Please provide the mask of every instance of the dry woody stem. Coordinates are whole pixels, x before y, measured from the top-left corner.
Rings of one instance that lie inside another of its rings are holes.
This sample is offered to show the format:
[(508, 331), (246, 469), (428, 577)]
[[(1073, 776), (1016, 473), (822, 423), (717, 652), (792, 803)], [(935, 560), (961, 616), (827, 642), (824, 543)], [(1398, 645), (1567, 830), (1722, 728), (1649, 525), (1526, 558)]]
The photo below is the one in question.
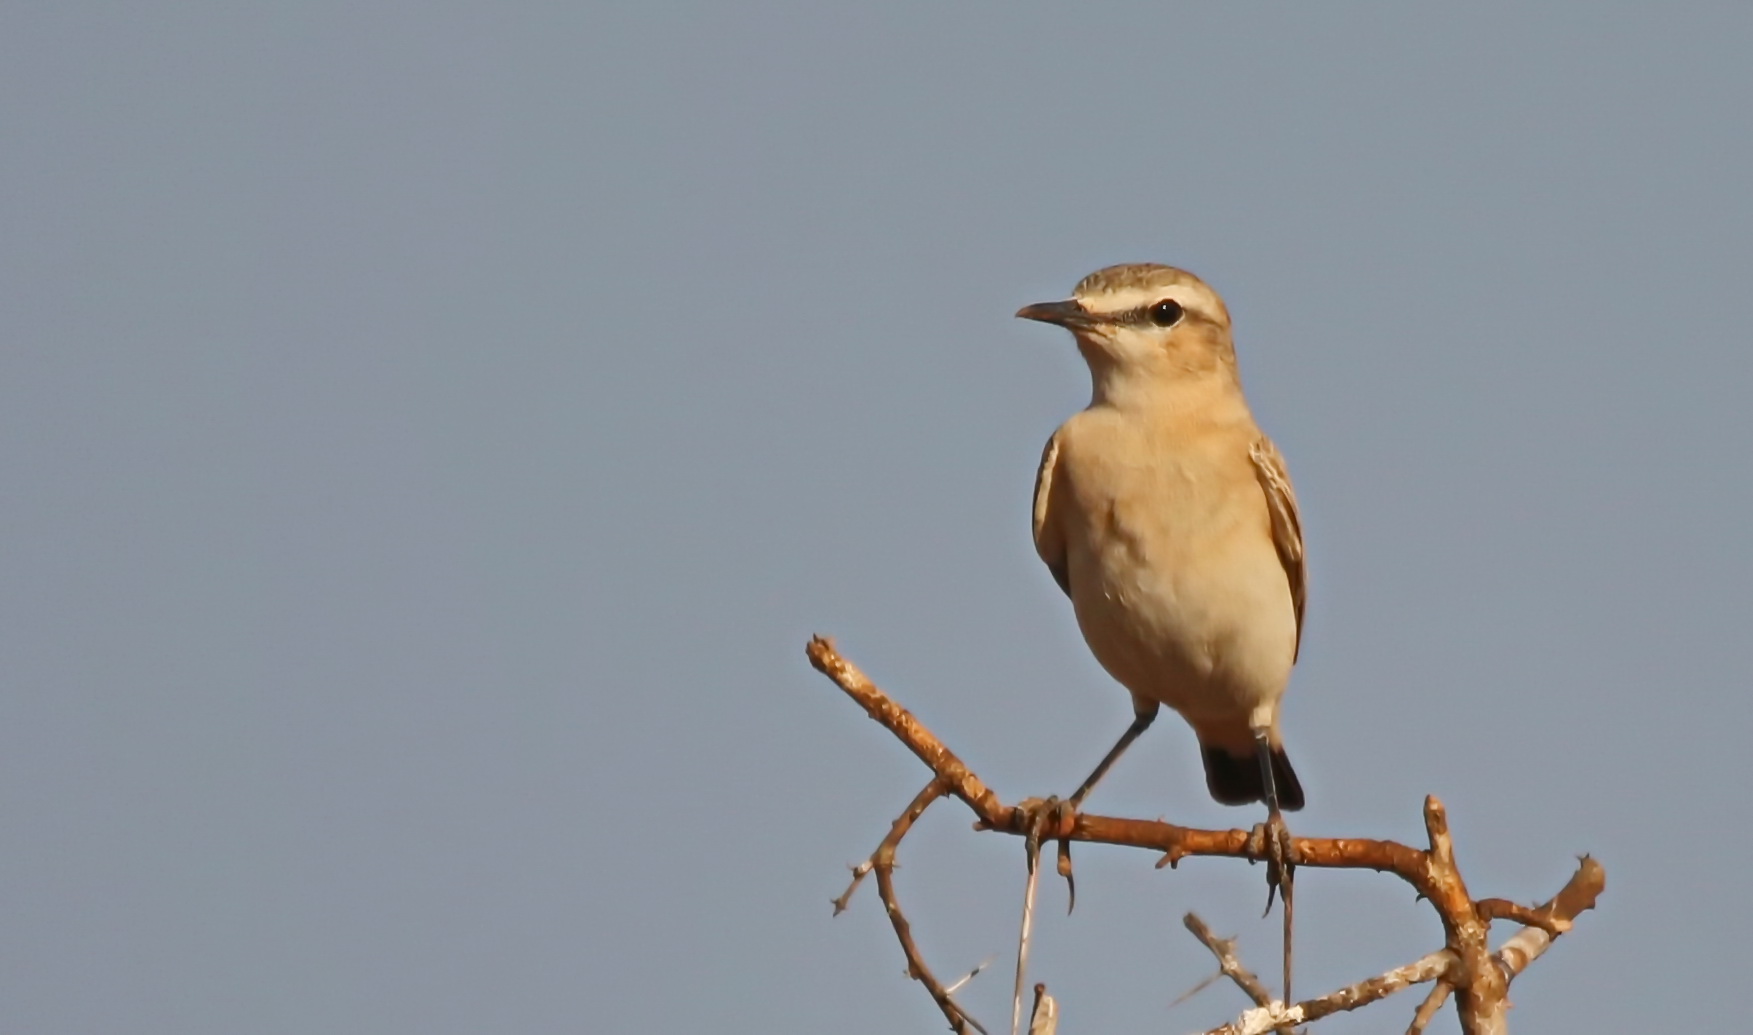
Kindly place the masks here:
[[(1244, 966), (1237, 956), (1235, 939), (1218, 938), (1204, 921), (1193, 912), (1187, 912), (1183, 920), (1184, 926), (1218, 959), (1220, 976), (1228, 976), (1259, 1007), (1271, 1007), (1274, 1000), (1258, 976)], [(1282, 1025), (1272, 1029), (1284, 1035), (1290, 1035), (1295, 1029), (1289, 1025)]]
[[(1425, 848), (1376, 839), (1291, 837), (1290, 861), (1298, 867), (1370, 869), (1393, 874), (1412, 886), (1438, 913), (1444, 932), (1444, 948), (1414, 963), (1290, 1007), (1268, 1001), (1216, 1032), (1269, 1032), (1361, 1006), (1418, 983), (1432, 980), (1452, 992), (1463, 1033), (1476, 1035), (1506, 1031), (1509, 984), (1568, 929), (1578, 914), (1593, 908), (1605, 885), (1604, 868), (1588, 856), (1554, 899), (1535, 908), (1496, 898), (1473, 899), (1457, 867), (1446, 813), (1440, 800), (1430, 795), (1424, 803)], [(1072, 811), (1056, 801), (1027, 800), (1009, 806), (915, 716), (882, 691), (824, 637), (814, 637), (806, 649), (810, 662), (912, 752), (933, 772), (933, 778), (896, 821), (872, 858), (856, 869), (852, 884), (834, 906), (840, 912), (865, 872), (873, 872), (906, 957), (909, 975), (923, 982), (955, 1031), (967, 1031), (972, 1022), (926, 968), (893, 894), (892, 869), (895, 849), (918, 816), (939, 797), (959, 798), (977, 817), (981, 828), (1045, 840), (1096, 842), (1161, 852), (1160, 867), (1194, 855), (1268, 861), (1265, 829), (1199, 830), (1162, 821), (1099, 816)], [(1523, 926), (1495, 952), (1489, 946), (1490, 924), (1496, 919)], [(1419, 1031), (1442, 1004), (1446, 993), (1432, 991), (1408, 1030)], [(1062, 856), (1061, 873), (1069, 873), (1069, 856)]]

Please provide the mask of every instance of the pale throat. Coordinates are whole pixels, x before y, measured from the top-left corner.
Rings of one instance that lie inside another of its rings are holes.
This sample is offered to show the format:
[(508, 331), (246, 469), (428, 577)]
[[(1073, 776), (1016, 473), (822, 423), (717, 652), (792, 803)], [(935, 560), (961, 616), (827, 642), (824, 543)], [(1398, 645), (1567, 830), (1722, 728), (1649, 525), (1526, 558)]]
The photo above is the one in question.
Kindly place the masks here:
[(1220, 399), (1242, 400), (1239, 381), (1233, 368), (1221, 363), (1204, 363), (1191, 367), (1164, 356), (1151, 363), (1118, 360), (1095, 346), (1086, 346), (1080, 341), (1080, 350), (1090, 370), (1092, 389), (1091, 405), (1123, 410), (1160, 413), (1210, 407)]

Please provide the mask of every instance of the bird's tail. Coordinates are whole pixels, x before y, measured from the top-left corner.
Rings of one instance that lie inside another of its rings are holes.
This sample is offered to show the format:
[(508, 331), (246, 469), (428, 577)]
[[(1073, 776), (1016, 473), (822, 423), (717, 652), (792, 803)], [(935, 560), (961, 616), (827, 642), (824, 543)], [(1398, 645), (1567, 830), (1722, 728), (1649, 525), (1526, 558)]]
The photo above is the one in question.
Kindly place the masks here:
[[(1201, 748), (1208, 789), (1213, 799), (1224, 805), (1239, 805), (1266, 800), (1259, 760), (1253, 751), (1238, 755), (1223, 748), (1202, 744)], [(1276, 790), (1281, 808), (1288, 811), (1300, 810), (1304, 805), (1304, 791), (1283, 747), (1274, 744), (1270, 749), (1270, 765)]]

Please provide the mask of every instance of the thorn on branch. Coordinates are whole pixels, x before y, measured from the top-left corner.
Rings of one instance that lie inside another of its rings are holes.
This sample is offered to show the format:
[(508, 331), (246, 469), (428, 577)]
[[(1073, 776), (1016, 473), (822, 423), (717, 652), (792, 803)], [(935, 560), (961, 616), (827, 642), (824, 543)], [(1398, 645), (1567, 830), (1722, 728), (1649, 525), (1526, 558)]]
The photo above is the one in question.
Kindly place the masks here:
[(838, 916), (846, 910), (852, 896), (862, 881), (871, 871), (874, 865), (873, 860), (868, 858), (851, 868), (853, 875), (849, 884), (841, 896), (832, 900), (833, 910), (833, 915)]

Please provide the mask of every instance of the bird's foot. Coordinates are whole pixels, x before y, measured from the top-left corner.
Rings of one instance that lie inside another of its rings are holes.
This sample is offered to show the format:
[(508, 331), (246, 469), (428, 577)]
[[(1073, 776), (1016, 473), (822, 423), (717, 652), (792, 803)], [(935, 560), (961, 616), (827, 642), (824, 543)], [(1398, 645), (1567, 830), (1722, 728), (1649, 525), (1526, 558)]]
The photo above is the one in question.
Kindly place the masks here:
[(1294, 868), (1296, 861), (1293, 841), (1281, 812), (1275, 802), (1270, 805), (1268, 819), (1261, 829), (1266, 842), (1264, 846), (1268, 864), (1268, 900), (1263, 917), (1271, 912), (1274, 892), (1282, 889), (1283, 936), (1282, 949), (1283, 1002), (1287, 1005), (1292, 1002), (1291, 984), (1293, 967), (1294, 889)]
[(1042, 840), (1057, 840), (1056, 872), (1066, 880), (1068, 891), (1068, 914), (1074, 909), (1076, 893), (1075, 882), (1068, 836), (1075, 827), (1078, 809), (1076, 799), (1060, 799), (1056, 795), (1045, 799), (1027, 799), (1017, 805), (1012, 829), (1022, 833), (1037, 847)]
[(1015, 806), (1010, 828), (1013, 832), (1036, 837), (1042, 840), (1050, 840), (1069, 835), (1075, 827), (1077, 812), (1076, 804), (1068, 799), (1062, 799), (1055, 795), (1044, 799), (1032, 798), (1024, 799)]
[(1280, 810), (1273, 808), (1269, 813), (1267, 821), (1255, 827), (1251, 838), (1260, 848), (1260, 853), (1267, 863), (1268, 900), (1263, 916), (1270, 914), (1276, 895), (1281, 887), (1288, 905), (1295, 863), (1292, 838)]

